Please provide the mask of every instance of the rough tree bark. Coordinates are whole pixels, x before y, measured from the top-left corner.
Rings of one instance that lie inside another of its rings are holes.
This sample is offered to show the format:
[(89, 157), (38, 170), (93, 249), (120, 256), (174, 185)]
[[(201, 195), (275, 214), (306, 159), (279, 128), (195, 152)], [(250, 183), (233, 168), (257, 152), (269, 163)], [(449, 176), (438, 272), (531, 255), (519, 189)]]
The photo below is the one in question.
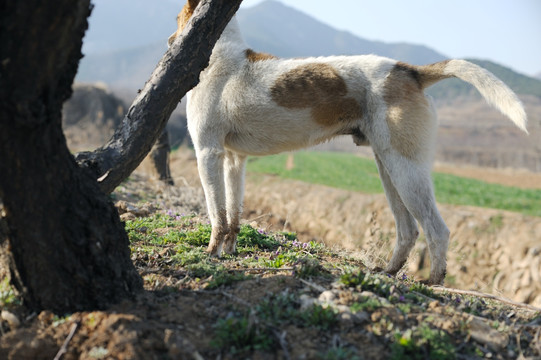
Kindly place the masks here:
[(242, 0), (203, 0), (198, 6), (192, 18), (183, 31), (183, 35), (178, 37), (164, 56), (138, 96), (130, 108), (121, 125), (107, 144), (93, 152), (78, 153), (76, 159), (79, 164), (92, 170), (99, 182), (102, 190), (107, 193), (112, 192), (142, 161), (162, 132), (171, 114), (182, 97), (199, 82), (199, 72), (206, 67), (213, 47), (217, 39), (240, 5)]
[(87, 171), (78, 168), (67, 148), (61, 125), (61, 105), (71, 94), (71, 87), (81, 56), (81, 47), (90, 9), (90, 0), (60, 0), (53, 2), (34, 0), (17, 1), (1, 0), (0, 5), (0, 195), (4, 204), (1, 235), (2, 259), (9, 269), (11, 281), (22, 295), (26, 305), (32, 309), (49, 309), (61, 313), (75, 310), (104, 307), (108, 304), (132, 295), (142, 288), (142, 282), (131, 261), (127, 237), (114, 207)]
[[(71, 87), (81, 56), (82, 40), (90, 11), (90, 0), (59, 0), (52, 2), (36, 0), (0, 0), (0, 195), (4, 208), (0, 213), (0, 259), (9, 270), (11, 281), (22, 295), (26, 305), (33, 310), (49, 309), (59, 314), (86, 309), (100, 309), (142, 290), (142, 282), (129, 258), (128, 240), (115, 208), (96, 182), (96, 173), (78, 166), (69, 152), (61, 127), (61, 105), (71, 95)], [(214, 43), (241, 1), (209, 0), (203, 2), (185, 40), (198, 28), (204, 30), (201, 36), (195, 36), (190, 48), (176, 41), (172, 53), (166, 55), (125, 118), (123, 126), (104, 149), (85, 164), (110, 175), (101, 185), (108, 193), (142, 160), (162, 131), (172, 109), (184, 94), (197, 83), (198, 74), (205, 66)]]

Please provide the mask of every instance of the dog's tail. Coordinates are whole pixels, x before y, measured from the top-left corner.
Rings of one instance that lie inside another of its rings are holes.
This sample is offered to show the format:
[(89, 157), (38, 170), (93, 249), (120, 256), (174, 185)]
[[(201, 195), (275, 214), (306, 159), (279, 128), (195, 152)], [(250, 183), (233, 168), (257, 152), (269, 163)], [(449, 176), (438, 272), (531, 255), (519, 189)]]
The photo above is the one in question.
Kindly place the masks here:
[(418, 74), (417, 79), (423, 88), (427, 87), (441, 80), (448, 78), (455, 77), (471, 84), (478, 90), (488, 103), (497, 109), (506, 116), (522, 130), (527, 133), (527, 116), (522, 104), (514, 92), (498, 78), (490, 72), (470, 62), (463, 60), (449, 60), (429, 65), (419, 66), (414, 66)]

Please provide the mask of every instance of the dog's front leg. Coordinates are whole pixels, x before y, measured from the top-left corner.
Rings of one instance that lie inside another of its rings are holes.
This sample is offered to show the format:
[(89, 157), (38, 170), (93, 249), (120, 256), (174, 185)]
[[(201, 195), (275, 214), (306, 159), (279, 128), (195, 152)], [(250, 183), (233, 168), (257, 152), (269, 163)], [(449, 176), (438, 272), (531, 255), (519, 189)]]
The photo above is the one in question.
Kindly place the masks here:
[(224, 244), (225, 236), (230, 232), (227, 223), (227, 216), (225, 198), (224, 175), (224, 160), (225, 152), (223, 149), (212, 147), (206, 147), (200, 148), (196, 147), (196, 153), (199, 173), (206, 199), (208, 212), (212, 227), (211, 237), (207, 251), (213, 256), (221, 256), (222, 250)]
[(236, 249), (237, 236), (240, 230), (240, 218), (242, 214), (243, 204), (244, 182), (245, 172), (246, 156), (229, 151), (226, 154), (224, 166), (225, 176), (226, 207), (229, 232), (226, 236), (223, 251), (229, 254), (235, 253)]

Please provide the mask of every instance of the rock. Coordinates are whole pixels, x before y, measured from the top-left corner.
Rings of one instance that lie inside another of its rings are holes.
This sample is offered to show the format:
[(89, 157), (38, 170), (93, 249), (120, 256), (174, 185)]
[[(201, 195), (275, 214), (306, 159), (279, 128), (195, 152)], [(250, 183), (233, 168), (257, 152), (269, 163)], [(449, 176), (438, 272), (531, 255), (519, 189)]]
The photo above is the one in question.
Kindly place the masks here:
[(318, 300), (321, 302), (325, 303), (332, 304), (336, 296), (335, 292), (331, 290), (326, 290), (320, 294)]
[(6, 310), (2, 310), (0, 314), (1, 318), (6, 321), (9, 325), (11, 329), (12, 329), (16, 328), (20, 326), (20, 321), (16, 315)]
[(299, 299), (301, 304), (300, 307), (301, 310), (305, 310), (318, 303), (317, 299), (311, 297), (305, 294), (304, 294), (299, 297)]
[(498, 352), (504, 349), (507, 345), (509, 341), (508, 335), (504, 333), (498, 331), (492, 328), (484, 321), (477, 318), (473, 318), (469, 324), (471, 337), (478, 342), (483, 344), (487, 346), (492, 350)]

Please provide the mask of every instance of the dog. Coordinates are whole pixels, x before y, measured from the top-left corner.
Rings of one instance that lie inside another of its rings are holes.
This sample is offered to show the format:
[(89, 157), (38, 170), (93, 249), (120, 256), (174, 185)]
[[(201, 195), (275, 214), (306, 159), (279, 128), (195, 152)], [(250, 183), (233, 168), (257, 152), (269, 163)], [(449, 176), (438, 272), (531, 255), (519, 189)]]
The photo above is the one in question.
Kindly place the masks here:
[[(417, 66), (374, 55), (321, 57), (297, 59), (280, 59), (269, 54), (252, 51), (243, 40), (234, 16), (213, 48), (208, 67), (200, 74), (200, 83), (188, 93), (187, 113), (188, 127), (195, 149), (200, 177), (204, 190), (212, 231), (207, 251), (214, 256), (235, 253), (243, 202), (246, 156), (261, 156), (308, 147), (342, 135), (351, 135), (355, 144), (372, 146), (387, 199), (395, 219), (397, 232), (395, 248), (385, 272), (394, 275), (402, 268), (419, 234), (417, 220), (425, 233), (430, 254), (431, 266), (428, 284), (442, 284), (446, 273), (446, 257), (450, 233), (436, 206), (432, 182), (430, 177), (438, 123), (434, 105), (423, 89), (441, 80), (455, 77), (473, 85), (491, 105), (500, 111), (526, 133), (527, 116), (519, 99), (503, 82), (481, 67), (463, 60), (447, 60), (429, 65)], [(189, 0), (177, 17), (178, 29), (168, 40), (170, 46), (181, 33), (198, 5), (199, 0)]]

